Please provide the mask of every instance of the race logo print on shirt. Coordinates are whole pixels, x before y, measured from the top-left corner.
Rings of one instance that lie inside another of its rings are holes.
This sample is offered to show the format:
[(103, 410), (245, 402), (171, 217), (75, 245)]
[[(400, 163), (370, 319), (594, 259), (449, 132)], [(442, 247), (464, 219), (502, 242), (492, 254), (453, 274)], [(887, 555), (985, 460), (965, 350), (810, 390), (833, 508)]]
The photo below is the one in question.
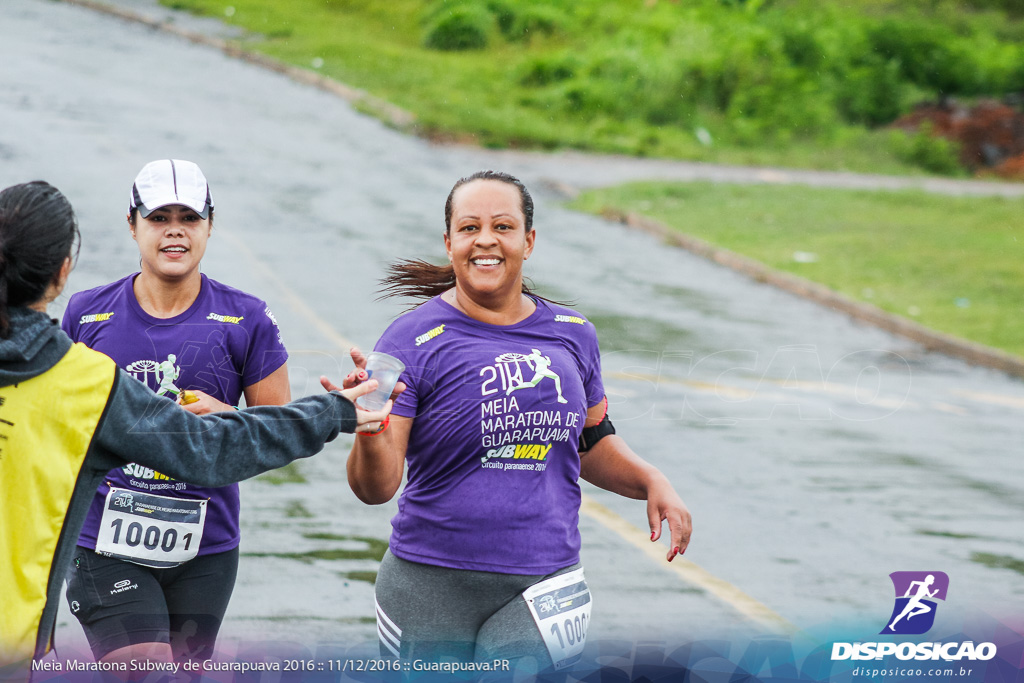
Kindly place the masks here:
[(522, 358), (534, 370), (534, 376), (529, 382), (523, 382), (520, 374), (517, 385), (510, 385), (506, 390), (506, 396), (520, 389), (536, 387), (544, 378), (553, 379), (558, 396), (557, 399), (560, 404), (569, 402), (562, 396), (561, 381), (558, 375), (551, 370), (551, 361), (549, 357), (542, 355), (538, 349), (532, 349), (532, 353)]
[(489, 469), (541, 472), (547, 469), (547, 457), (555, 442), (570, 442), (572, 430), (584, 419), (580, 413), (557, 406), (569, 403), (562, 394), (561, 376), (552, 368), (551, 358), (538, 349), (532, 348), (529, 354), (509, 352), (496, 356), (494, 364), (480, 369), (481, 396), (495, 396), (481, 404), (481, 421), (482, 445), (486, 450), (481, 456), (482, 467)]
[(154, 377), (156, 385), (155, 391), (159, 397), (171, 392), (175, 396), (181, 395), (180, 389), (173, 383), (179, 378), (181, 369), (176, 363), (177, 359), (176, 354), (169, 354), (166, 360), (161, 362), (153, 360), (139, 360), (128, 364), (125, 369), (136, 379), (153, 388), (153, 384), (149, 382), (150, 376)]

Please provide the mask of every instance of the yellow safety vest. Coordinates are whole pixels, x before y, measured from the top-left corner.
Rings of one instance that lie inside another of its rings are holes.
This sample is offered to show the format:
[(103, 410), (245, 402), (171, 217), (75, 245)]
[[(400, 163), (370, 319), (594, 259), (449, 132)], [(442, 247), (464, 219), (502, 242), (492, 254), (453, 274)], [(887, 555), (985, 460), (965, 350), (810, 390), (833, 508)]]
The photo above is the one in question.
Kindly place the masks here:
[[(116, 373), (113, 360), (78, 343), (55, 365), (37, 377), (0, 389), (0, 665), (24, 661), (36, 654), (37, 646), (45, 653), (50, 643), (39, 643), (41, 620), (51, 584), (62, 582), (66, 568), (52, 566), (78, 476), (110, 395)], [(81, 529), (67, 530), (76, 536)]]

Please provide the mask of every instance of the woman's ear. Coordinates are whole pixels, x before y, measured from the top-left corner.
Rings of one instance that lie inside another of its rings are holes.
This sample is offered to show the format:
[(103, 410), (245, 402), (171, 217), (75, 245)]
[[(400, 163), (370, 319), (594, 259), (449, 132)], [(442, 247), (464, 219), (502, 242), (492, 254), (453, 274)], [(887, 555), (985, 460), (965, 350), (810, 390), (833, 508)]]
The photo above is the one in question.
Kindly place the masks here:
[(47, 291), (44, 295), (44, 302), (48, 304), (59, 296), (65, 287), (72, 269), (73, 265), (72, 257), (69, 255), (64, 261)]
[(71, 256), (69, 255), (64, 261), (58, 274), (58, 283), (61, 290), (62, 290), (66, 284), (71, 272), (73, 268), (73, 261)]
[(524, 253), (524, 261), (528, 259), (534, 249), (536, 236), (536, 229), (532, 229), (527, 233), (525, 237), (526, 241), (526, 247)]

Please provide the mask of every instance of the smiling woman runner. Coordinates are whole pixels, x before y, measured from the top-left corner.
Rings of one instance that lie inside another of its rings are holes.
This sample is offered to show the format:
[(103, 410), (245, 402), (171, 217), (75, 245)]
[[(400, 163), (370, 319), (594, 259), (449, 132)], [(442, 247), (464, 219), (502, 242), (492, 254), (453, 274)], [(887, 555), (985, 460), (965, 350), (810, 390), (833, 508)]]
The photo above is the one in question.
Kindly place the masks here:
[[(199, 269), (212, 230), (214, 206), (205, 176), (194, 162), (167, 159), (150, 162), (139, 172), (130, 191), (127, 221), (141, 257), (141, 270), (116, 282), (71, 296), (62, 324), (69, 337), (105, 354), (159, 396), (179, 401), (187, 390), (199, 398), (185, 407), (196, 415), (233, 409), (244, 393), (246, 406), (286, 404), (290, 399), (286, 351), (273, 315), (264, 301), (206, 277)], [(112, 471), (98, 490), (84, 526), (68, 577), (67, 600), (84, 628), (95, 656), (104, 661), (209, 659), (234, 585), (238, 561), (239, 527), (239, 486), (213, 488), (198, 486), (136, 464)], [(124, 492), (165, 512), (143, 523), (111, 502)]]
[[(375, 346), (406, 364), (389, 427), (378, 435), (358, 437), (348, 460), (349, 484), (360, 499), (373, 505), (388, 501), (398, 492), (407, 462), (408, 482), (400, 497), (389, 546), (375, 584), (381, 653), (406, 659), (452, 657), (470, 661), (520, 657), (518, 666), (563, 667), (575, 661), (584, 647), (591, 598), (579, 559), (580, 478), (621, 495), (646, 500), (652, 541), (659, 539), (665, 520), (672, 535), (668, 561), (686, 550), (691, 531), (690, 513), (667, 479), (616, 436), (608, 418), (595, 327), (577, 313), (532, 294), (523, 281), (523, 265), (535, 246), (532, 199), (522, 183), (508, 174), (486, 171), (458, 180), (446, 201), (444, 242), (451, 265), (443, 268), (419, 261), (397, 263), (385, 283), (388, 293), (428, 299), (393, 323)], [(344, 378), (349, 388), (366, 375), (361, 370)], [(366, 359), (353, 349), (353, 359), (361, 369)]]
[[(79, 234), (73, 210), (66, 197), (50, 184), (38, 180), (0, 190), (0, 559), (0, 680), (28, 680), (32, 658), (44, 655), (50, 648), (64, 576), (87, 511), (108, 471), (134, 461), (133, 472), (150, 468), (176, 478), (190, 477), (207, 486), (223, 486), (316, 453), (340, 432), (378, 430), (390, 407), (374, 412), (357, 410), (351, 401), (376, 386), (373, 381), (342, 394), (307, 397), (281, 407), (248, 408), (196, 416), (173, 405), (119, 368), (107, 356), (72, 342), (46, 313), (47, 305), (61, 293), (72, 267)], [(131, 513), (152, 518), (165, 511), (147, 496), (126, 492), (111, 501), (123, 514), (126, 537), (137, 523), (139, 543), (150, 543), (150, 526), (130, 519)], [(142, 584), (122, 580), (110, 597), (137, 592)], [(160, 548), (175, 548), (175, 528), (160, 532)], [(203, 504), (178, 500), (173, 507), (199, 509)], [(180, 527), (186, 533), (196, 519), (185, 519)], [(73, 600), (72, 610), (82, 612), (82, 604)]]

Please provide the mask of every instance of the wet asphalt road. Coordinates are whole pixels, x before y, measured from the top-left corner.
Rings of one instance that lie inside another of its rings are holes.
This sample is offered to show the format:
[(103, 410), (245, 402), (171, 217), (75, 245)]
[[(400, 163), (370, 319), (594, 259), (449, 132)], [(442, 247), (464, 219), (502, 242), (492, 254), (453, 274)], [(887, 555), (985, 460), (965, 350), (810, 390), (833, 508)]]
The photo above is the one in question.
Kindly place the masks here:
[[(1024, 467), (1019, 456), (1024, 428), (1024, 386), (1020, 381), (958, 362), (754, 282), (612, 223), (563, 210), (545, 181), (600, 185), (602, 168), (592, 163), (582, 183), (578, 156), (559, 162), (464, 148), (443, 148), (393, 132), (332, 96), (159, 32), (68, 5), (40, 0), (5, 0), (0, 5), (0, 186), (43, 177), (64, 190), (78, 211), (84, 244), (68, 292), (104, 284), (137, 268), (137, 252), (123, 221), (131, 179), (144, 162), (160, 157), (192, 158), (207, 172), (217, 204), (217, 221), (204, 264), (206, 274), (267, 299), (284, 332), (295, 396), (317, 391), (320, 373), (339, 378), (350, 366), (344, 351), (350, 341), (368, 348), (401, 307), (375, 301), (375, 284), (387, 262), (400, 257), (442, 258), (442, 203), (454, 179), (485, 166), (503, 166), (537, 189), (538, 247), (527, 271), (544, 294), (570, 300), (598, 326), (615, 423), (633, 447), (668, 474), (694, 513), (695, 535), (686, 558), (734, 588), (716, 598), (708, 583), (651, 558), (592, 516), (583, 515), (584, 561), (596, 601), (592, 637), (673, 642), (713, 636), (744, 637), (764, 629), (743, 615), (744, 595), (813, 634), (847, 628), (877, 634), (892, 605), (891, 571), (940, 570), (951, 576), (950, 598), (939, 623), (952, 632), (978, 610), (1007, 620), (1024, 612)], [(371, 579), (395, 504), (366, 508), (351, 495), (344, 480), (344, 459), (351, 441), (344, 436), (314, 459), (243, 485), (243, 561), (221, 641), (224, 648), (252, 639), (294, 642), (313, 650), (322, 643), (371, 643), (374, 637)], [(645, 505), (586, 486), (587, 497), (638, 528), (631, 541), (644, 542)], [(82, 633), (66, 612), (61, 615), (58, 646), (81, 649)]]

